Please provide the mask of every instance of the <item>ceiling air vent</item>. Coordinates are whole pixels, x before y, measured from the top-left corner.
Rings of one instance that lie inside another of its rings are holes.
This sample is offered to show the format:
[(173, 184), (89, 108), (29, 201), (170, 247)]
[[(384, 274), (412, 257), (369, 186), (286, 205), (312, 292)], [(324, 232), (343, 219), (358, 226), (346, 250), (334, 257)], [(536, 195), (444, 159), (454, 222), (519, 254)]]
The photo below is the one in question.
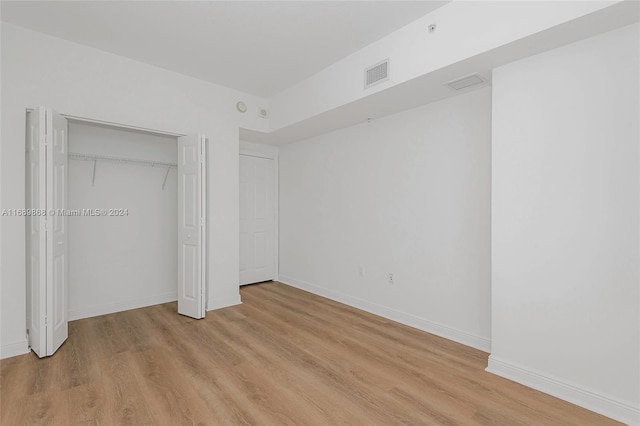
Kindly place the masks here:
[(485, 83), (485, 80), (477, 74), (472, 75), (468, 76), (446, 83), (448, 87), (454, 90), (459, 90), (467, 88), (472, 86), (479, 85)]
[(374, 85), (389, 80), (389, 59), (385, 59), (385, 60), (376, 64), (365, 69), (364, 77), (365, 83), (364, 88), (366, 89)]

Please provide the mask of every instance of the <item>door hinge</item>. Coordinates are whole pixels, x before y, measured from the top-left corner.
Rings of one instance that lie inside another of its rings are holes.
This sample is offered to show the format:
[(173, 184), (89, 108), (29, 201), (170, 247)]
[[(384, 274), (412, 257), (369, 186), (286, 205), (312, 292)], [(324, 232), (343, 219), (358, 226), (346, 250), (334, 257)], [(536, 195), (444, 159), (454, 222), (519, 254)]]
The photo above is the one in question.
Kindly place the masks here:
[(204, 218), (200, 218), (200, 225), (201, 227), (204, 226)]
[(49, 317), (45, 316), (44, 321), (44, 325), (47, 326), (48, 324), (48, 318)]

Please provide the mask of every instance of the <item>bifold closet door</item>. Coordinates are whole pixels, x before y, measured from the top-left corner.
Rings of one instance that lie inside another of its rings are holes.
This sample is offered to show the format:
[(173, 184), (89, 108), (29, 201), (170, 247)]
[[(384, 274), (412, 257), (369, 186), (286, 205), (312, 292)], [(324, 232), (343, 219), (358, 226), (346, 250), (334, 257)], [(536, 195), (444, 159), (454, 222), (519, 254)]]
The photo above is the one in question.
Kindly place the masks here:
[(26, 180), (27, 188), (26, 207), (31, 214), (27, 214), (27, 275), (29, 312), (28, 321), (30, 346), (39, 357), (52, 356), (68, 337), (68, 247), (67, 218), (63, 211), (67, 210), (68, 139), (67, 120), (49, 108), (39, 107), (27, 115), (27, 172)]
[(206, 165), (205, 161), (206, 145), (206, 137), (201, 135), (178, 137), (178, 245), (178, 313), (195, 318), (204, 318), (205, 314), (206, 244)]
[[(47, 334), (45, 319), (47, 310), (46, 273), (46, 233), (45, 229), (46, 215), (32, 215), (26, 217), (27, 243), (26, 271), (27, 275), (27, 323), (30, 348), (40, 357), (46, 356), (46, 340)], [(46, 188), (45, 113), (45, 109), (37, 109), (27, 114), (26, 189), (26, 208), (39, 211), (46, 210)]]

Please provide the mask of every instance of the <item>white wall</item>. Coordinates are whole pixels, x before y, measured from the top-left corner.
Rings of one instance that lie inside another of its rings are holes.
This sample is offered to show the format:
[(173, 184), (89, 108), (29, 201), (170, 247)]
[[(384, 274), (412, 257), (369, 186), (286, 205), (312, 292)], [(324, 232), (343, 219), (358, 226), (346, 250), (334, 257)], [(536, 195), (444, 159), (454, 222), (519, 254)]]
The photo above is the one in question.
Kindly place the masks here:
[[(204, 132), (211, 138), (209, 187), (210, 203), (209, 261), (211, 269), (209, 276), (209, 309), (239, 302), (238, 285), (238, 225), (239, 221), (238, 194), (238, 126), (263, 131), (268, 127), (266, 121), (254, 115), (236, 113), (235, 103), (242, 99), (252, 111), (266, 104), (263, 99), (80, 45), (4, 23), (2, 27), (2, 111), (1, 208), (21, 208), (25, 205), (24, 179), (25, 108), (46, 105), (66, 114), (180, 133)], [(2, 294), (0, 342), (0, 356), (5, 357), (26, 351), (25, 326), (25, 235), (23, 218), (2, 217), (2, 253), (0, 279)]]
[(637, 24), (495, 69), (493, 74), (492, 329), (492, 349), (489, 370), (627, 422), (640, 422), (639, 402), (640, 398), (639, 152), (639, 28)]
[[(175, 168), (170, 169), (164, 189), (162, 185), (167, 168), (102, 161), (97, 161), (95, 183), (93, 184), (94, 162), (70, 159), (68, 192), (69, 209), (127, 209), (127, 216), (68, 216), (69, 236), (69, 316), (71, 320), (177, 300), (177, 263), (177, 177)], [(177, 138), (72, 122), (69, 125), (69, 152), (120, 157), (177, 164)]]
[[(488, 351), (490, 334), (490, 153), (491, 94), (488, 87), (479, 90), (398, 114), (285, 146), (280, 148), (280, 280), (285, 282), (452, 339)], [(389, 271), (395, 275), (395, 285), (386, 283)]]

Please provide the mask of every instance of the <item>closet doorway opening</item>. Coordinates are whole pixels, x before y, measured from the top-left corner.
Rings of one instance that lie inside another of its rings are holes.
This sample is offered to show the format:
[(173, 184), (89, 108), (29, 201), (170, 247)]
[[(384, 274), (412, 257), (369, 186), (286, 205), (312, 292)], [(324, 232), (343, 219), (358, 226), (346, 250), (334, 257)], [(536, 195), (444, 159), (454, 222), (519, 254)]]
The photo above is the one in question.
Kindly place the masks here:
[(68, 336), (68, 321), (178, 300), (178, 313), (197, 318), (205, 316), (206, 284), (206, 139), (203, 135), (183, 136), (65, 117), (48, 108), (42, 107), (29, 112), (27, 118), (27, 208), (47, 213), (27, 217), (27, 326), (31, 348), (41, 357), (52, 355)]
[[(80, 215), (68, 217), (69, 241), (69, 320), (73, 320), (177, 300), (178, 254), (177, 233), (177, 138), (168, 136), (69, 120), (68, 209)], [(96, 210), (88, 214), (82, 214), (85, 209)]]

